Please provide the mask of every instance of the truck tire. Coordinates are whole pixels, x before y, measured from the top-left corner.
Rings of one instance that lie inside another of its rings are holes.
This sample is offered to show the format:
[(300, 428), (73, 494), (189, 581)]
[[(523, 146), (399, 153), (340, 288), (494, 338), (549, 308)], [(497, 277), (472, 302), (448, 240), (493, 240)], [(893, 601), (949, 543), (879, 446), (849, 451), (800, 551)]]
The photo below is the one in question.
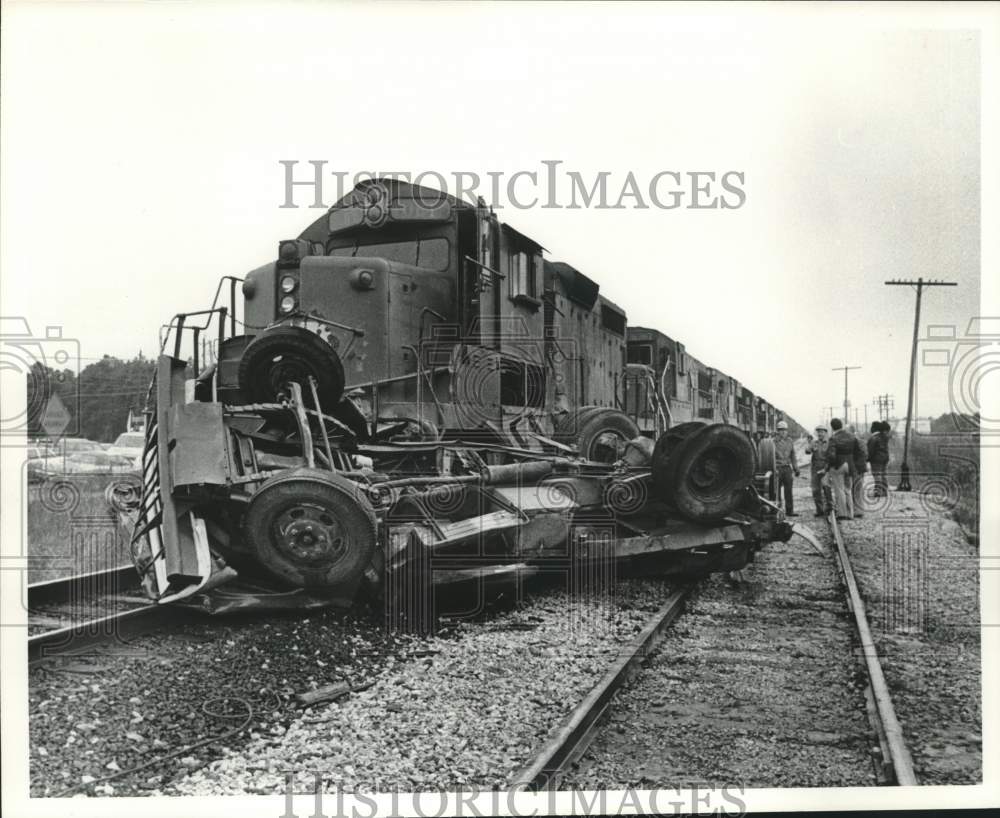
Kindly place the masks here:
[(607, 407), (592, 407), (579, 408), (573, 417), (563, 419), (558, 435), (561, 440), (577, 447), (581, 457), (599, 462), (611, 463), (617, 461), (621, 456), (627, 443), (639, 435), (639, 429), (633, 420), (620, 411)]
[[(757, 445), (757, 462), (756, 471), (764, 482), (764, 492), (767, 499), (773, 502), (777, 501), (777, 474), (775, 445), (772, 438), (762, 438)], [(763, 478), (766, 473), (766, 480)]]
[(251, 554), (261, 566), (274, 576), (296, 587), (319, 589), (341, 587), (359, 581), (371, 561), (376, 544), (376, 518), (370, 503), (355, 483), (339, 475), (310, 468), (294, 468), (282, 471), (265, 481), (251, 499), (243, 521), (244, 536)]
[(253, 402), (273, 402), (285, 389), (286, 384), (291, 381), (299, 383), (308, 402), (312, 403), (309, 377), (315, 378), (322, 411), (331, 413), (341, 400), (345, 382), (343, 366), (337, 353), (330, 344), (313, 332), (298, 326), (280, 325), (266, 330), (251, 341), (239, 361), (238, 374), (239, 388)]
[(671, 502), (671, 480), (669, 472), (669, 464), (673, 454), (681, 443), (693, 434), (707, 425), (701, 421), (692, 421), (679, 424), (670, 428), (659, 437), (654, 447), (651, 471), (653, 489), (655, 496), (664, 501)]
[(670, 501), (680, 514), (695, 522), (711, 522), (721, 519), (738, 507), (742, 500), (746, 489), (753, 484), (755, 465), (753, 445), (743, 432), (729, 424), (713, 424), (696, 431), (678, 445), (667, 462), (665, 478), (670, 490)]

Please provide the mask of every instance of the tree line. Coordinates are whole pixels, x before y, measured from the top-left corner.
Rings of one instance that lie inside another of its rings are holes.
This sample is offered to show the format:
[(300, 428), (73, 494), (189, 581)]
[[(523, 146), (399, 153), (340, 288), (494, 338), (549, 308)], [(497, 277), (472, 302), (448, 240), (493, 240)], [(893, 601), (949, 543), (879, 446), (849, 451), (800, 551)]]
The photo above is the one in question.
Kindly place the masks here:
[(142, 411), (156, 363), (141, 354), (128, 361), (107, 355), (76, 373), (69, 369), (57, 370), (36, 361), (27, 380), (27, 432), (30, 437), (58, 436), (81, 437), (100, 442), (113, 442), (127, 427), (129, 412), (138, 413)]

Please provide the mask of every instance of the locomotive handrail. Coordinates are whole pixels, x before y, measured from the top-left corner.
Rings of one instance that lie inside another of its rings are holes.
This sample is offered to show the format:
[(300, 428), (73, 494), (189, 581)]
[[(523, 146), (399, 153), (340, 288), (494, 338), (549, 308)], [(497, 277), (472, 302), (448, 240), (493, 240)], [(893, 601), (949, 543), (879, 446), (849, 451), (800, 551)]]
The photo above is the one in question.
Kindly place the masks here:
[(665, 383), (666, 375), (671, 363), (670, 357), (668, 355), (661, 372), (660, 377), (660, 395), (663, 401), (666, 417), (666, 429), (673, 425), (673, 419), (669, 404), (669, 400), (665, 388)]
[[(463, 258), (467, 261), (501, 279), (505, 279), (506, 275), (479, 261), (467, 255)], [(480, 276), (480, 282), (483, 280)]]
[[(220, 278), (211, 305), (209, 309), (176, 314), (167, 325), (160, 326), (160, 353), (165, 350), (170, 338), (171, 331), (175, 330), (174, 357), (180, 358), (184, 332), (187, 328), (192, 331), (193, 342), (192, 362), (196, 378), (200, 369), (200, 359), (198, 345), (202, 332), (211, 326), (212, 316), (218, 314), (218, 341), (220, 345), (226, 340), (226, 317), (230, 318), (230, 338), (236, 334), (236, 284), (245, 280), (236, 276), (227, 275)], [(230, 284), (230, 307), (218, 306), (223, 285), (228, 280)], [(208, 316), (203, 324), (191, 325), (186, 322), (189, 318), (202, 315)]]
[[(665, 399), (659, 389), (653, 372), (644, 370), (644, 378), (647, 389), (646, 406), (652, 412), (657, 423), (657, 434), (667, 429), (671, 425), (668, 421), (669, 409), (664, 413)], [(628, 405), (627, 396), (629, 380), (639, 381), (637, 377), (626, 369), (619, 377), (622, 385), (623, 402), (618, 407), (627, 414)], [(638, 421), (640, 411), (637, 400), (633, 420)]]
[(432, 381), (428, 378), (424, 369), (422, 360), (416, 345), (402, 345), (402, 349), (407, 350), (412, 350), (415, 360), (417, 368), (417, 372), (412, 374), (416, 377), (417, 395), (418, 420), (422, 420), (422, 411), (423, 407), (422, 394), (422, 378), (426, 380), (433, 401), (438, 413), (438, 422), (443, 425), (446, 419), (445, 414), (434, 389)]

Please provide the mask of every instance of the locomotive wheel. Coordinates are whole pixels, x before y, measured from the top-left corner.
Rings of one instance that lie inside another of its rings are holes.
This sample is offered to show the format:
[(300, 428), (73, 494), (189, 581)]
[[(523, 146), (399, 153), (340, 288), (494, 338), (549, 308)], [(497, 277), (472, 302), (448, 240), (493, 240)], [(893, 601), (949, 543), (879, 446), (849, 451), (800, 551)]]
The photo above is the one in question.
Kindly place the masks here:
[(376, 542), (376, 519), (372, 507), (353, 482), (341, 476), (309, 468), (297, 468), (284, 471), (266, 481), (252, 497), (244, 519), (244, 534), (250, 550), (259, 563), (274, 575), (298, 587), (327, 588), (357, 580), (371, 561)]
[(762, 474), (770, 472), (765, 489), (767, 498), (773, 502), (777, 500), (777, 478), (776, 455), (774, 441), (770, 438), (764, 438), (757, 443), (757, 471)]
[(671, 488), (669, 470), (670, 459), (680, 444), (693, 434), (707, 426), (703, 421), (692, 421), (679, 424), (670, 428), (661, 435), (656, 442), (653, 453), (651, 473), (654, 490), (657, 496), (663, 500), (670, 501)]
[(305, 396), (312, 396), (308, 380), (311, 375), (316, 381), (321, 407), (329, 413), (340, 401), (345, 383), (343, 366), (335, 350), (318, 335), (301, 327), (282, 325), (266, 330), (248, 345), (240, 360), (238, 374), (240, 389), (254, 402), (272, 402), (284, 391), (286, 384), (291, 381), (301, 384)]
[(606, 463), (612, 463), (620, 459), (627, 443), (639, 435), (639, 430), (634, 421), (620, 411), (603, 407), (595, 407), (596, 411), (584, 413), (586, 409), (578, 416), (578, 427), (575, 440), (581, 456), (589, 460)]
[(716, 520), (733, 511), (739, 504), (746, 488), (751, 485), (754, 477), (755, 459), (752, 443), (741, 430), (726, 424), (712, 424), (692, 434), (678, 445), (669, 461), (667, 469), (673, 504), (686, 518), (700, 522)]

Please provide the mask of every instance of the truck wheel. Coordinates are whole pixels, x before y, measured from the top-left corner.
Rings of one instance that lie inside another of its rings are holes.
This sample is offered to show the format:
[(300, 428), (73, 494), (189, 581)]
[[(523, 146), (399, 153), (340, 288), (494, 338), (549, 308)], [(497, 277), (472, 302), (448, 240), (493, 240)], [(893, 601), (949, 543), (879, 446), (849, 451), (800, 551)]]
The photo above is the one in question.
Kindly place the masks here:
[(373, 509), (356, 484), (341, 476), (309, 468), (297, 468), (283, 471), (266, 481), (252, 497), (244, 519), (244, 535), (251, 552), (259, 563), (275, 576), (297, 587), (328, 588), (359, 580), (371, 560), (376, 544), (376, 519)]
[(670, 459), (667, 468), (667, 479), (671, 489), (671, 501), (679, 512), (691, 520), (702, 522), (717, 520), (732, 512), (742, 501), (744, 490), (753, 483), (755, 462), (753, 446), (744, 433), (729, 424), (712, 424), (692, 434), (679, 444)]
[(272, 402), (284, 391), (289, 381), (301, 384), (304, 396), (311, 405), (311, 391), (308, 380), (310, 376), (315, 379), (322, 409), (329, 413), (339, 404), (345, 384), (345, 375), (340, 359), (333, 347), (318, 335), (301, 327), (281, 325), (269, 329), (257, 336), (249, 343), (240, 360), (238, 370), (239, 388), (254, 402)]
[(690, 436), (707, 425), (701, 421), (692, 421), (679, 424), (670, 428), (661, 435), (656, 442), (653, 453), (651, 473), (654, 492), (661, 500), (670, 501), (670, 495), (671, 489), (669, 471), (670, 460), (679, 445)]
[(762, 475), (768, 474), (764, 488), (767, 499), (773, 502), (777, 500), (777, 478), (776, 455), (774, 441), (770, 438), (763, 438), (757, 444), (757, 472)]
[(589, 460), (606, 463), (612, 463), (620, 459), (628, 442), (639, 435), (639, 430), (635, 422), (619, 410), (603, 407), (585, 407), (578, 416), (578, 423), (574, 441), (581, 456)]

